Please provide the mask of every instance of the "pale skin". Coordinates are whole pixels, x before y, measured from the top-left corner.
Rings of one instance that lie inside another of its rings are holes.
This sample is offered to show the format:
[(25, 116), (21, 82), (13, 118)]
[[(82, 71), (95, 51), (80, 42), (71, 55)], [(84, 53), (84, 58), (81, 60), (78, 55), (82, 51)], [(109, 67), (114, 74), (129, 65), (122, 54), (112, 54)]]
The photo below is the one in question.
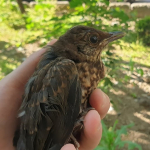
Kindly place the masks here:
[[(7, 150), (16, 150), (13, 146), (12, 142), (14, 135), (14, 133), (16, 129), (19, 124), (19, 120), (17, 118), (18, 110), (21, 104), (22, 100), (22, 96), (24, 92), (24, 88), (26, 83), (34, 71), (41, 57), (41, 55), (45, 52), (44, 48), (32, 54), (29, 58), (28, 58), (15, 70), (0, 81), (0, 149)], [(110, 103), (108, 96), (103, 92), (99, 89), (95, 89), (92, 93), (90, 97), (90, 103), (93, 108), (95, 108), (95, 110), (93, 110), (89, 111), (85, 117), (84, 122), (84, 128), (83, 132), (81, 136), (80, 145), (80, 150), (92, 150), (98, 145), (102, 135), (102, 130), (101, 119), (103, 119), (109, 109)], [(75, 150), (75, 147), (71, 144), (65, 144), (67, 145), (63, 146), (61, 150)], [(48, 44), (51, 45), (57, 41), (53, 40)]]

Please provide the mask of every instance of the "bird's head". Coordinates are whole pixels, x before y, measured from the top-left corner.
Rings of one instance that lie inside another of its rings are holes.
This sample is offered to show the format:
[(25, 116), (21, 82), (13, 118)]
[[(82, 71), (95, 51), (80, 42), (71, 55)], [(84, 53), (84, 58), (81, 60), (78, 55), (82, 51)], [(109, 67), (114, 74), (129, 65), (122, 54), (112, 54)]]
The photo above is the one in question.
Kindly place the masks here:
[(69, 30), (63, 35), (61, 36), (54, 46), (55, 46), (59, 54), (73, 60), (78, 62), (87, 61), (97, 61), (99, 58), (100, 60), (100, 55), (102, 51), (107, 44), (124, 36), (124, 33), (122, 32), (104, 32), (90, 27), (84, 26), (75, 26)]

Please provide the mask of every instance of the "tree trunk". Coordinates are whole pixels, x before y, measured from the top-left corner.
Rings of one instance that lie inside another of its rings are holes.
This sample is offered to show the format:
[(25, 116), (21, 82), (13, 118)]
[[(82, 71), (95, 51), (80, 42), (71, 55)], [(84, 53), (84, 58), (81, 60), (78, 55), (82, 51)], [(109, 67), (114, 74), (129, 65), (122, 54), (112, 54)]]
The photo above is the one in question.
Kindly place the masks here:
[(25, 11), (22, 1), (22, 0), (17, 0), (18, 5), (22, 14), (26, 12)]

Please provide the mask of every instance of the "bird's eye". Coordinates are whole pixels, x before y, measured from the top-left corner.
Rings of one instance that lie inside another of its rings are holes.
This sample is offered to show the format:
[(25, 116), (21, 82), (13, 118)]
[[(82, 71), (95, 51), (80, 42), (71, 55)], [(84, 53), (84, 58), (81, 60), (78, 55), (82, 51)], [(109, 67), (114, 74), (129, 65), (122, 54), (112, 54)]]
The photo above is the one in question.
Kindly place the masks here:
[(90, 36), (90, 42), (95, 43), (97, 43), (98, 39), (99, 38), (95, 35), (91, 35), (93, 36)]

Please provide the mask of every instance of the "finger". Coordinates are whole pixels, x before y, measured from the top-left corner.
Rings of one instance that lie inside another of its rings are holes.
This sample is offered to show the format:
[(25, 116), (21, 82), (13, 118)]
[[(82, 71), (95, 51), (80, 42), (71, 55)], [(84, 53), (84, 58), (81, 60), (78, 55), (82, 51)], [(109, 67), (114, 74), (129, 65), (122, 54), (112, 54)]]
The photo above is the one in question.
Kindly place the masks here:
[(96, 109), (99, 113), (101, 117), (101, 119), (103, 119), (108, 111), (110, 106), (110, 102), (109, 98), (104, 92), (99, 89), (97, 89), (93, 91), (90, 97), (90, 100), (89, 100), (92, 107)]
[(58, 39), (54, 39), (50, 41), (47, 45), (53, 45), (57, 40)]
[(93, 110), (92, 110), (85, 116), (84, 123), (84, 130), (82, 136), (81, 134), (80, 150), (91, 150), (93, 149), (98, 145), (101, 138), (102, 133), (102, 129), (100, 116), (97, 111)]
[[(5, 81), (9, 84), (9, 86), (11, 85), (19, 88), (23, 86), (27, 81), (30, 77), (34, 71), (43, 53), (47, 50), (46, 48), (42, 48), (42, 49), (34, 53), (29, 57), (15, 70), (4, 78), (2, 82), (6, 82)], [(56, 39), (52, 40), (49, 44), (48, 42), (48, 45), (51, 45), (55, 43), (56, 41)]]
[(67, 144), (60, 149), (62, 150), (76, 150), (74, 146), (71, 144)]

